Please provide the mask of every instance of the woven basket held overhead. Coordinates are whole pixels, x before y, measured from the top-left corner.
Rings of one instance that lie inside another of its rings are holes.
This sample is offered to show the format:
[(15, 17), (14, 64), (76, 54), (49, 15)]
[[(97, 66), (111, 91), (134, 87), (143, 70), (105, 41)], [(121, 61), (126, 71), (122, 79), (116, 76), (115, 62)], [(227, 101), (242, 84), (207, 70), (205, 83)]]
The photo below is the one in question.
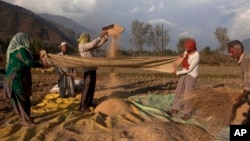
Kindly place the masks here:
[(101, 28), (104, 30), (106, 30), (107, 34), (110, 36), (114, 36), (119, 35), (124, 31), (124, 27), (120, 26), (116, 24), (113, 24), (109, 25), (105, 27)]

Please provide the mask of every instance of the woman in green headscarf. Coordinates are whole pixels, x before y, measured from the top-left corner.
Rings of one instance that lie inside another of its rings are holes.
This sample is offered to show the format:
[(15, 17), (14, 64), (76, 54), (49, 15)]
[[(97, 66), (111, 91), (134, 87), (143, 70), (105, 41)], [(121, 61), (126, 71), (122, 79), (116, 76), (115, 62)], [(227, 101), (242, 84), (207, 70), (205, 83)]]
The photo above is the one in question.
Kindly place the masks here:
[(28, 38), (28, 34), (20, 32), (15, 35), (10, 42), (7, 51), (6, 67), (6, 71), (4, 79), (4, 94), (10, 98), (10, 101), (13, 106), (15, 111), (17, 114), (22, 120), (22, 124), (25, 125), (33, 124), (33, 121), (30, 116), (30, 110), (31, 106), (30, 97), (32, 95), (32, 91), (31, 90), (32, 86), (31, 67), (42, 67), (42, 64), (37, 61), (34, 61), (33, 56), (30, 50), (30, 47)]

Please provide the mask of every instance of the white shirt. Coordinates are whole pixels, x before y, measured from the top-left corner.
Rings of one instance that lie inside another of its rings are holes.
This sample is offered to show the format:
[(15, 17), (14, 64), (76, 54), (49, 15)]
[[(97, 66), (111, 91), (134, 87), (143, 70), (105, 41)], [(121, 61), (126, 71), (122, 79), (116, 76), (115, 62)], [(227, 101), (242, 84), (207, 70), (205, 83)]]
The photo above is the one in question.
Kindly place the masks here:
[[(197, 51), (194, 52), (194, 53), (188, 56), (188, 62), (190, 65), (189, 64), (189, 69), (184, 68), (180, 71), (178, 71), (177, 70), (176, 75), (180, 75), (187, 74), (195, 78), (198, 76), (198, 66), (200, 58), (199, 56), (199, 52)], [(184, 54), (184, 56), (188, 53), (185, 51)]]

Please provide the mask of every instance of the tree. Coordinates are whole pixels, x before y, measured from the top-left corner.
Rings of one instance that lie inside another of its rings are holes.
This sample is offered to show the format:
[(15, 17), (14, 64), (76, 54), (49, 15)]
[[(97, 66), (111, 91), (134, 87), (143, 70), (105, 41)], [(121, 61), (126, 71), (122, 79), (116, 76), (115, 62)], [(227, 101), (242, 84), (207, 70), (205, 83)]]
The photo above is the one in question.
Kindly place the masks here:
[(179, 40), (177, 44), (177, 50), (178, 54), (183, 53), (185, 51), (184, 44), (186, 40), (192, 39), (194, 38), (188, 37), (182, 37), (180, 38), (179, 39)]
[(220, 47), (219, 45), (218, 50), (222, 52), (226, 50), (226, 45), (229, 41), (230, 40), (228, 36), (227, 35), (227, 28), (223, 27), (225, 28), (221, 27), (217, 27), (215, 33), (214, 33), (216, 37), (216, 38), (220, 44)]
[(170, 39), (169, 38), (168, 31), (170, 30), (165, 29), (164, 31), (163, 26), (164, 25), (160, 26), (160, 24), (158, 24), (151, 30), (153, 31), (150, 31), (148, 38), (148, 44), (153, 46), (156, 52), (163, 54), (166, 46), (167, 46), (168, 43)]
[(132, 20), (131, 27), (132, 38), (130, 40), (131, 43), (135, 45), (138, 50), (140, 54), (142, 53), (144, 44), (146, 43), (148, 35), (152, 29), (152, 26), (149, 24), (142, 22), (141, 22), (136, 19), (133, 22)]
[(210, 47), (208, 46), (207, 46), (199, 52), (201, 53), (199, 54), (208, 55), (212, 54), (212, 51)]

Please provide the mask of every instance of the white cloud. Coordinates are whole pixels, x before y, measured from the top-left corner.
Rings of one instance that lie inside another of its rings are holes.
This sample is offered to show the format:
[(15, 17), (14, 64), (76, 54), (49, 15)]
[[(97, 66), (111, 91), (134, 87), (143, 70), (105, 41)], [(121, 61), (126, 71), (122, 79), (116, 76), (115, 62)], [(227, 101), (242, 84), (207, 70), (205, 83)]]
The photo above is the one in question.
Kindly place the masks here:
[(189, 38), (194, 38), (194, 36), (188, 32), (183, 32), (182, 33), (181, 32), (179, 36), (180, 38), (191, 37)]
[(65, 15), (75, 13), (77, 14), (81, 12), (81, 13), (94, 10), (97, 3), (96, 0), (44, 0), (40, 1), (34, 0), (15, 0), (14, 3), (15, 4), (33, 11), (37, 13), (48, 13), (58, 15)]
[(227, 9), (229, 8), (224, 5), (221, 6), (218, 6), (217, 8), (221, 15), (226, 15), (237, 14), (235, 13), (239, 12), (240, 9), (238, 8), (233, 8)]
[(150, 0), (145, 0), (144, 3), (145, 4), (150, 4), (150, 5), (154, 3), (154, 1)]
[(249, 8), (250, 4), (250, 1), (243, 0), (239, 0), (237, 1), (236, 1), (227, 7), (228, 11), (233, 11), (231, 12), (235, 14), (232, 17), (232, 19), (228, 31), (230, 39), (234, 39), (243, 40), (249, 38), (250, 38), (250, 33), (249, 35), (250, 27), (250, 12)]
[(136, 13), (141, 9), (138, 7), (134, 7), (134, 8), (129, 11), (133, 14)]
[(165, 1), (167, 5), (171, 5), (173, 7), (171, 8), (176, 8), (176, 10), (178, 10), (189, 9), (190, 7), (195, 8), (196, 8), (202, 5), (207, 5), (207, 6), (211, 4), (211, 3), (215, 3), (215, 1), (221, 1), (219, 0), (185, 0), (187, 1), (180, 0), (176, 0), (172, 1), (168, 0), (169, 1)]
[(148, 13), (155, 11), (156, 8), (155, 5), (151, 5), (147, 12)]
[(246, 10), (246, 12), (245, 12), (240, 15), (239, 16), (240, 19), (245, 20), (249, 20), (250, 18), (250, 10), (248, 10), (250, 9)]
[(77, 13), (85, 11), (92, 11), (92, 9), (95, 9), (96, 4), (96, 0), (80, 1), (82, 0), (63, 0), (60, 2), (65, 3), (61, 5), (62, 9), (66, 10), (64, 11), (66, 12), (70, 12)]
[(248, 38), (250, 38), (250, 33), (249, 35), (250, 27), (250, 10), (246, 10), (245, 12), (236, 16), (233, 20), (233, 22), (229, 33), (230, 37), (241, 40)]
[(164, 1), (160, 1), (162, 2), (159, 2), (158, 6), (158, 10), (163, 10), (165, 6), (165, 5)]
[[(184, 27), (180, 27), (179, 25), (179, 29), (178, 27), (180, 34), (179, 36), (182, 37), (188, 37), (197, 38), (197, 40), (202, 33), (202, 29), (198, 27), (194, 26)], [(203, 33), (206, 34), (208, 33)]]
[(170, 26), (174, 26), (177, 25), (166, 20), (161, 18), (162, 19), (156, 19), (148, 21), (148, 23), (153, 24), (162, 24), (162, 23), (166, 24)]

